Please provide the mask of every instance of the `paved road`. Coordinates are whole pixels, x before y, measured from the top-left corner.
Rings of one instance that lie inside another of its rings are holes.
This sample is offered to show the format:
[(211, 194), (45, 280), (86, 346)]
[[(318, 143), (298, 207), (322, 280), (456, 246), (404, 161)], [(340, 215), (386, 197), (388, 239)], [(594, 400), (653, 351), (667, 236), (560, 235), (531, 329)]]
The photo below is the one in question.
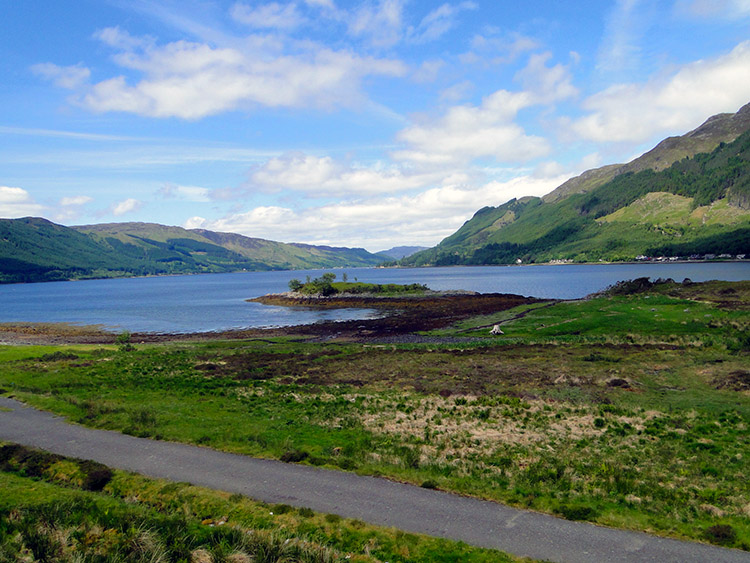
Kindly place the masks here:
[(95, 460), (110, 466), (148, 475), (241, 494), (270, 503), (285, 503), (413, 532), (449, 538), (537, 559), (564, 562), (673, 562), (750, 563), (750, 553), (655, 537), (640, 533), (610, 529), (515, 509), (498, 504), (347, 473), (240, 456), (188, 445), (137, 438), (113, 432), (90, 429), (67, 423), (61, 418), (26, 406), (14, 400), (0, 397), (0, 440), (12, 441), (64, 455)]

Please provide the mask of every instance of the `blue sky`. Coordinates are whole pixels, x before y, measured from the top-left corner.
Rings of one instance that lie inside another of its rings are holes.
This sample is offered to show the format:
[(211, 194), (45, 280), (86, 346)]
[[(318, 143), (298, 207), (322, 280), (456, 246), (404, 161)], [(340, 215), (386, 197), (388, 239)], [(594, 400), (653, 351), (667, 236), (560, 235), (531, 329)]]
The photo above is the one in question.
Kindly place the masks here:
[(750, 101), (750, 0), (487, 1), (355, 0), (222, 1), (218, 0), (0, 0), (4, 26), (0, 42), (0, 217), (42, 216), (65, 225), (110, 222), (141, 221), (233, 232), (280, 241), (364, 247), (372, 252), (398, 245), (433, 245), (454, 231), (478, 209), (527, 195), (541, 196), (586, 169), (634, 158), (668, 135), (683, 134), (718, 112), (734, 112)]

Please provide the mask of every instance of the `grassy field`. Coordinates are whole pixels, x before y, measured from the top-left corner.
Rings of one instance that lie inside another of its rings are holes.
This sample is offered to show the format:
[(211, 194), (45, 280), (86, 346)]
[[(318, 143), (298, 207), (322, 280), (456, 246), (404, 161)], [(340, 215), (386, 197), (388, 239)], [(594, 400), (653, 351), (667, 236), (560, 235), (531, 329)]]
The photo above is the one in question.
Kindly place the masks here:
[[(665, 284), (640, 292), (634, 287), (582, 301), (533, 304), (473, 319), (430, 334), (439, 342), (428, 344), (307, 343), (289, 338), (125, 346), (0, 347), (0, 388), (5, 393), (90, 426), (118, 430), (139, 436), (201, 444), (224, 450), (375, 475), (496, 500), (572, 518), (750, 550), (750, 496), (748, 492), (750, 400), (750, 282), (687, 285)], [(488, 342), (487, 327), (500, 322), (504, 334)]]
[(180, 561), (243, 563), (270, 563), (280, 561), (327, 563), (350, 561), (369, 563), (384, 561), (504, 562), (521, 561), (496, 551), (474, 548), (460, 543), (371, 526), (357, 520), (344, 519), (332, 514), (318, 514), (309, 509), (259, 503), (241, 496), (207, 490), (184, 483), (173, 483), (110, 470), (102, 465), (37, 452), (11, 445), (0, 448), (0, 561), (141, 561), (145, 562)]

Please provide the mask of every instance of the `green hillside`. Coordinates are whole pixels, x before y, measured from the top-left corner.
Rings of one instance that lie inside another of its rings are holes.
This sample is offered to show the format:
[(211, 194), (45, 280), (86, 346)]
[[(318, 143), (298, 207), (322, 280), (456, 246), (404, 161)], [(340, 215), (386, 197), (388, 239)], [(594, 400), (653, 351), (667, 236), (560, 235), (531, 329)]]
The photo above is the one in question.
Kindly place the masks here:
[(670, 137), (660, 142), (656, 147), (630, 162), (626, 164), (612, 164), (588, 171), (567, 181), (553, 191), (543, 197), (543, 202), (552, 203), (561, 200), (575, 193), (582, 193), (590, 191), (604, 184), (619, 175), (630, 172), (634, 173), (649, 169), (656, 171), (664, 170), (679, 160), (701, 153), (711, 152), (721, 143), (728, 143), (733, 141), (746, 131), (750, 130), (750, 104), (747, 104), (734, 114), (730, 113), (719, 114), (711, 117), (700, 126), (682, 136)]
[(553, 201), (532, 198), (514, 199), (498, 207), (484, 208), (458, 230), (435, 247), (402, 260), (403, 265), (498, 264), (546, 262), (553, 260), (590, 261), (614, 261), (633, 260), (637, 255), (660, 256), (688, 256), (692, 254), (750, 254), (750, 132), (746, 132), (730, 143), (720, 143), (713, 151), (682, 159), (660, 171), (649, 169), (621, 174), (594, 188)]
[(40, 218), (0, 219), (0, 283), (29, 282), (108, 277), (229, 272), (233, 271), (367, 266), (381, 263), (383, 259), (362, 249), (337, 248), (287, 244), (230, 234), (145, 223), (126, 223), (65, 227)]

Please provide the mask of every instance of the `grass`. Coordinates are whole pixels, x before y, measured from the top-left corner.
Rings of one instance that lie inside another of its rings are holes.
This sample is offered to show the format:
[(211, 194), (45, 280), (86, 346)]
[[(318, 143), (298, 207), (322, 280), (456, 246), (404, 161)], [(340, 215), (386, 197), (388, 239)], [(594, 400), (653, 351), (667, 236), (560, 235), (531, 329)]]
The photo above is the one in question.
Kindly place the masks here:
[(486, 326), (500, 322), (505, 335), (476, 343), (372, 346), (348, 343), (313, 344), (286, 339), (146, 345), (127, 351), (112, 347), (1, 347), (0, 388), (24, 400), (87, 425), (148, 437), (194, 443), (230, 451), (376, 475), (495, 500), (573, 519), (750, 549), (750, 500), (747, 495), (750, 411), (747, 328), (749, 282), (707, 284), (658, 286), (647, 292), (533, 306), (474, 319), (438, 333), (443, 336), (487, 335)]
[[(0, 474), (0, 561), (25, 560), (30, 554), (35, 560), (74, 561), (168, 561), (261, 562), (292, 561), (324, 563), (340, 561), (376, 562), (381, 561), (520, 561), (497, 551), (475, 548), (460, 543), (368, 525), (360, 521), (316, 513), (310, 509), (256, 502), (237, 494), (232, 495), (179, 483), (151, 479), (119, 471), (111, 472), (103, 490), (96, 492), (84, 491), (76, 479), (88, 462), (54, 456), (8, 444), (0, 452), (5, 461)], [(34, 479), (27, 474), (38, 473)]]

